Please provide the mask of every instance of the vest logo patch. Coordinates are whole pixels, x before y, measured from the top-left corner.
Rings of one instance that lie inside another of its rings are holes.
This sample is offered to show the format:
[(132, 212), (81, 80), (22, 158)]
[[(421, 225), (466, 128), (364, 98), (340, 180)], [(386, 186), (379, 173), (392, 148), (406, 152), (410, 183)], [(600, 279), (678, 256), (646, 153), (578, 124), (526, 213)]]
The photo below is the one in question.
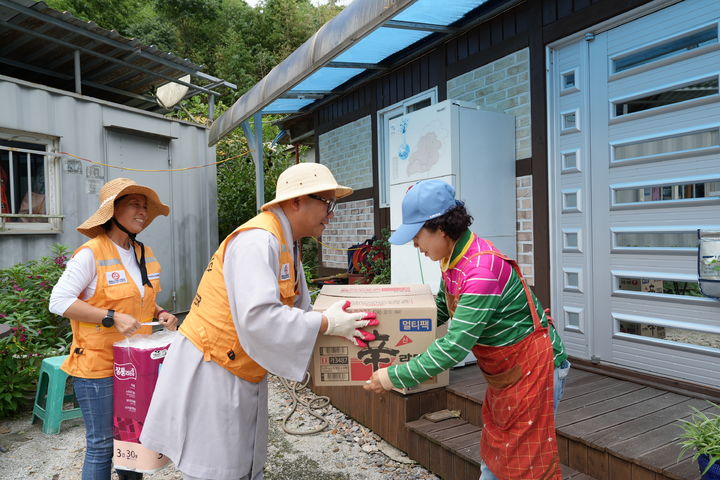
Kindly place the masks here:
[(289, 280), (290, 278), (290, 265), (286, 263), (281, 265), (280, 274), (280, 280)]
[(126, 275), (124, 270), (118, 270), (116, 271), (106, 272), (106, 280), (108, 285), (114, 285), (126, 283), (128, 282)]

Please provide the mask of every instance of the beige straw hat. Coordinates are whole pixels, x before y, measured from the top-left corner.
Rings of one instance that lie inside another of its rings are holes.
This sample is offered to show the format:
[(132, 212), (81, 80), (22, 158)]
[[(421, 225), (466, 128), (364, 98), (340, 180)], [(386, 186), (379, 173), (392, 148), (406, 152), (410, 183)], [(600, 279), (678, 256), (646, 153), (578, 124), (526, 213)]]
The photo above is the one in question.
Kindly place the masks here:
[(140, 194), (145, 196), (147, 201), (148, 215), (146, 227), (159, 215), (167, 216), (170, 210), (169, 207), (161, 202), (157, 193), (151, 188), (137, 184), (135, 181), (127, 178), (117, 178), (108, 182), (101, 188), (99, 197), (100, 207), (83, 223), (76, 230), (92, 239), (104, 231), (102, 225), (112, 218), (114, 214), (114, 204), (116, 200), (123, 196), (131, 194)]
[(336, 181), (330, 170), (324, 165), (317, 163), (301, 163), (292, 166), (283, 171), (278, 178), (275, 199), (265, 204), (261, 208), (263, 211), (286, 200), (324, 191), (335, 190), (336, 199), (342, 198), (352, 194), (353, 189), (348, 187), (339, 185)]

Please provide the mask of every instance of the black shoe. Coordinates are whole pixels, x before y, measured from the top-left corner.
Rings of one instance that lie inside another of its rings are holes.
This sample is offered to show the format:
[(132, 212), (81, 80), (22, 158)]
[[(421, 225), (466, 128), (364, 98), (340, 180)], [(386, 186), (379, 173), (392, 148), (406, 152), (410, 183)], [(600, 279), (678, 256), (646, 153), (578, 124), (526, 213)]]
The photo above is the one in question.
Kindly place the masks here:
[(142, 480), (143, 478), (143, 474), (138, 472), (129, 471), (121, 470), (116, 470), (119, 480)]

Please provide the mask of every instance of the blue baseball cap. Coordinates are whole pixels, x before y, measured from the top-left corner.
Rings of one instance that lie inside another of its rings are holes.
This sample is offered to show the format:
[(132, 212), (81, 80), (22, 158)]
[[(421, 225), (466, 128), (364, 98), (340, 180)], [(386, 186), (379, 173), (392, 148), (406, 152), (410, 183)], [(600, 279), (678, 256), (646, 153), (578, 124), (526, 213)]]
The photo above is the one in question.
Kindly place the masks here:
[(428, 220), (441, 216), (458, 204), (455, 198), (455, 188), (442, 180), (432, 179), (418, 182), (409, 189), (402, 203), (402, 223), (389, 239), (390, 243), (398, 245), (408, 243), (413, 239)]

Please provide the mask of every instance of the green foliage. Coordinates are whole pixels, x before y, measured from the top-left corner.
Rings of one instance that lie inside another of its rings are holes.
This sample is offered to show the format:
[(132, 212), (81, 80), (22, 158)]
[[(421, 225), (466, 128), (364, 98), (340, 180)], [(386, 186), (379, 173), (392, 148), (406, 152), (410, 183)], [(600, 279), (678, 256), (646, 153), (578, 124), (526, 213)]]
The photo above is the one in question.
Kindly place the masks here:
[(0, 419), (8, 418), (13, 414), (21, 410), (25, 405), (28, 397), (35, 387), (40, 363), (42, 359), (39, 357), (23, 357), (15, 356), (2, 352), (0, 355)]
[(366, 258), (366, 262), (360, 266), (360, 273), (361, 273), (371, 278), (370, 284), (391, 284), (390, 244), (388, 240), (390, 233), (389, 229), (383, 228), (381, 233), (381, 237), (375, 240)]
[(69, 251), (64, 246), (57, 245), (52, 248), (53, 255), (23, 263), (0, 271), (0, 321), (12, 327), (12, 334), (0, 341), (0, 419), (10, 415), (21, 407), (25, 397), (34, 387), (40, 363), (44, 357), (57, 355), (65, 352), (71, 340), (71, 331), (68, 321), (48, 311), (48, 304), (51, 290), (64, 270)]
[[(247, 141), (241, 129), (236, 129), (219, 141), (216, 150), (217, 161), (231, 159), (217, 166), (218, 218), (219, 239), (223, 239), (237, 227), (257, 214), (255, 180), (256, 176), (254, 162)], [(264, 158), (264, 197), (266, 202), (274, 198), (277, 179), (280, 173), (295, 162), (295, 154), (293, 149), (288, 150), (284, 145), (269, 146), (269, 142), (279, 133), (279, 128), (266, 118), (263, 122)], [(186, 110), (173, 112), (171, 116), (191, 120), (197, 123), (207, 124), (206, 109), (199, 97), (194, 97), (187, 102)], [(227, 107), (221, 102), (216, 108), (220, 115)]]
[(302, 262), (306, 281), (310, 286), (312, 279), (318, 276), (318, 269), (319, 265), (318, 260), (318, 243), (316, 239), (307, 237), (302, 239)]
[[(720, 415), (716, 414), (709, 416), (694, 407), (690, 407), (694, 410), (690, 420), (680, 420), (680, 426), (683, 431), (678, 438), (682, 447), (679, 458), (683, 456), (688, 450), (694, 450), (693, 460), (697, 460), (702, 455), (707, 455), (710, 459), (706, 468), (701, 474), (705, 474), (715, 462), (720, 461)], [(716, 408), (720, 407), (712, 402), (707, 402)]]
[[(238, 226), (257, 214), (255, 178), (255, 166), (250, 153), (233, 159), (219, 166), (217, 178), (218, 198), (218, 219), (219, 237), (222, 239)], [(277, 179), (280, 173), (293, 163), (293, 154), (270, 150), (266, 146), (264, 158), (264, 197), (266, 202), (274, 198)], [(245, 139), (236, 134), (226, 138), (218, 148), (218, 153), (220, 157), (220, 149), (226, 145), (233, 143), (244, 143)]]
[(204, 71), (238, 85), (238, 90), (227, 94), (225, 101), (231, 103), (256, 83), (342, 9), (333, 1), (315, 7), (310, 0), (267, 0), (252, 8), (243, 0), (153, 0), (146, 2), (139, 0), (47, 0), (49, 7), (68, 12), (77, 17), (94, 22), (104, 28), (116, 30), (122, 35), (137, 39), (144, 44), (151, 45), (204, 66)]
[(141, 0), (47, 0), (46, 3), (52, 8), (62, 11), (68, 11), (77, 17), (85, 20), (94, 22), (104, 28), (118, 31), (122, 34), (126, 34), (129, 27), (138, 20), (139, 16), (143, 9), (144, 2)]

